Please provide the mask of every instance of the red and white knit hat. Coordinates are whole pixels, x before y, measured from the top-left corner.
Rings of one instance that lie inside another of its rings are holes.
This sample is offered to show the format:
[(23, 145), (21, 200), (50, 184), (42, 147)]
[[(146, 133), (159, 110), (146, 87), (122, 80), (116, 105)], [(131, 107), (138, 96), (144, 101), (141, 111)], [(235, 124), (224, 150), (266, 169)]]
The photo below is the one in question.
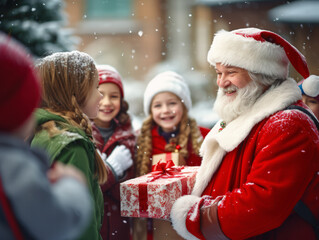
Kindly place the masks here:
[(0, 72), (1, 76), (0, 101), (0, 110), (1, 114), (0, 123), (0, 131), (10, 132), (23, 125), (23, 124), (31, 115), (35, 109), (35, 108), (39, 106), (41, 94), (39, 78), (35, 71), (33, 61), (23, 46), (11, 38), (1, 33), (0, 34)]
[(122, 98), (124, 98), (124, 93), (123, 86), (120, 74), (119, 73), (115, 68), (109, 65), (97, 65), (97, 68), (99, 76), (99, 85), (103, 84), (104, 83), (113, 83), (117, 85), (119, 87)]
[(224, 30), (219, 31), (215, 36), (208, 54), (207, 59), (210, 64), (214, 66), (218, 63), (225, 65), (239, 67), (255, 73), (260, 73), (277, 78), (284, 79), (288, 78), (288, 69), (289, 61), (299, 73), (305, 78), (309, 77), (309, 72), (305, 58), (297, 49), (284, 39), (278, 35), (272, 32), (255, 28), (245, 28), (241, 29), (235, 30), (229, 32)]

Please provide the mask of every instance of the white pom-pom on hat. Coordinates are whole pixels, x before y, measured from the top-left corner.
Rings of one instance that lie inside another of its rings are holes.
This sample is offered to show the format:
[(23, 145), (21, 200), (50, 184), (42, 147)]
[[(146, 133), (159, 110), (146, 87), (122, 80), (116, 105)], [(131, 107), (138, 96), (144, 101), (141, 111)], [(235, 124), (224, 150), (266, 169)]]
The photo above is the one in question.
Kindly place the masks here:
[(319, 93), (319, 76), (313, 75), (310, 76), (304, 80), (303, 81), (301, 84), (302, 88), (304, 94), (311, 97), (318, 97)]

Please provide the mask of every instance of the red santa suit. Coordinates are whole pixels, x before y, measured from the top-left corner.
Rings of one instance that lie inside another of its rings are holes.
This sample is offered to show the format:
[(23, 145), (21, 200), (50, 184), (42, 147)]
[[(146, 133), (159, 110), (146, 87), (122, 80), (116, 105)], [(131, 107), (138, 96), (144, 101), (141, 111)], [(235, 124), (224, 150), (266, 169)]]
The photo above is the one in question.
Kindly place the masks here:
[(299, 217), (293, 210), (297, 202), (301, 199), (310, 209), (316, 218), (319, 219), (319, 145), (318, 130), (309, 116), (297, 110), (285, 110), (288, 106), (295, 104), (307, 108), (300, 100), (301, 94), (294, 80), (288, 79), (277, 87), (272, 87), (259, 98), (252, 108), (228, 124), (220, 133), (218, 122), (206, 137), (202, 145), (201, 152), (203, 158), (192, 194), (182, 197), (175, 202), (171, 214), (172, 223), (177, 232), (187, 239), (219, 239), (202, 224), (206, 220), (198, 218), (200, 209), (195, 206), (203, 200), (202, 196), (209, 195), (211, 199), (221, 198), (215, 208), (217, 212), (217, 219), (210, 219), (210, 228), (219, 227), (225, 236), (232, 239), (315, 239), (314, 231), (311, 226)]

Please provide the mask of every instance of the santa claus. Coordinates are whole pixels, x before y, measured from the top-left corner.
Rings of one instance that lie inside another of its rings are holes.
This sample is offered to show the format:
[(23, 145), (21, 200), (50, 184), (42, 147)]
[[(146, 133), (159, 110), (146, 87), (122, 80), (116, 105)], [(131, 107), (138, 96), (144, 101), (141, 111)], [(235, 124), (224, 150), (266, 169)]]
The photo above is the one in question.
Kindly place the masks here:
[(201, 148), (202, 162), (192, 194), (181, 197), (174, 203), (171, 213), (172, 225), (180, 235), (188, 239), (316, 239), (316, 223), (319, 217), (319, 135), (311, 111), (301, 100), (301, 92), (295, 80), (288, 77), (289, 61), (305, 79), (310, 76), (304, 56), (283, 38), (273, 32), (252, 28), (245, 28), (232, 31), (219, 31), (215, 36), (208, 54), (208, 62), (215, 67), (217, 75), (218, 93), (214, 108), (221, 118), (206, 137)]

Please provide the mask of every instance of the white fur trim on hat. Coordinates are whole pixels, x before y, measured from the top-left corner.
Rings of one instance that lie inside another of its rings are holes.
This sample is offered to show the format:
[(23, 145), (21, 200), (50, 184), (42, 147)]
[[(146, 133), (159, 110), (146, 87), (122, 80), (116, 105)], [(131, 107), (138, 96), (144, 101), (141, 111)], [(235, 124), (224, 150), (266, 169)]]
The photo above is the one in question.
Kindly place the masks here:
[(259, 73), (285, 79), (288, 77), (288, 67), (289, 61), (283, 48), (276, 44), (261, 40), (255, 40), (252, 36), (258, 35), (262, 30), (255, 28), (246, 28), (244, 29), (240, 29), (229, 32), (224, 30), (219, 31), (215, 36), (208, 54), (207, 59), (211, 65), (216, 66), (216, 63), (220, 63), (224, 65), (239, 67), (255, 73)]
[(188, 111), (192, 106), (190, 91), (182, 76), (172, 71), (167, 71), (161, 73), (157, 75), (149, 82), (144, 93), (144, 112), (146, 116), (150, 114), (150, 108), (153, 97), (157, 94), (161, 92), (170, 92), (174, 94), (179, 97), (184, 104)]

